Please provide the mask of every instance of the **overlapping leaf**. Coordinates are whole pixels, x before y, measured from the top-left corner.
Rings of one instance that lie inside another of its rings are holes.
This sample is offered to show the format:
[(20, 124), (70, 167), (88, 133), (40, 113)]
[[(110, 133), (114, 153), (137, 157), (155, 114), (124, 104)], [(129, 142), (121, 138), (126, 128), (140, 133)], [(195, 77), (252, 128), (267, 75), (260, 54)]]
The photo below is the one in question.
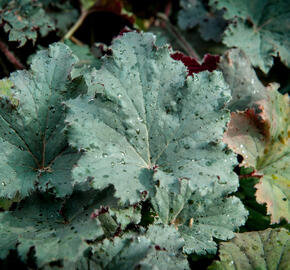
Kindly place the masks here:
[(173, 224), (186, 242), (183, 248), (184, 252), (188, 254), (192, 253), (203, 254), (216, 252), (217, 246), (213, 238), (224, 240), (230, 239), (234, 237), (233, 231), (240, 226), (244, 224), (247, 216), (247, 212), (238, 198), (234, 197), (227, 197), (228, 193), (232, 192), (235, 187), (231, 182), (223, 182), (219, 180), (215, 183), (213, 191), (205, 196), (203, 196), (198, 192), (193, 192), (189, 186), (187, 180), (182, 180), (179, 184), (177, 191), (172, 191), (161, 186), (156, 188), (156, 194), (152, 200), (153, 207), (164, 224)]
[(270, 270), (275, 269), (284, 270), (289, 269), (290, 259), (289, 261), (290, 243), (290, 236), (286, 229), (266, 229), (268, 230), (253, 232), (235, 234), (237, 235), (233, 240), (220, 244), (220, 249), (219, 253), (220, 261), (215, 261), (207, 270), (254, 270), (259, 269), (264, 270), (268, 269)]
[(182, 8), (179, 14), (178, 19), (178, 23), (181, 29), (189, 29), (199, 25), (199, 30), (202, 37), (206, 40), (213, 40), (217, 42), (221, 41), (221, 36), (227, 26), (227, 22), (223, 19), (222, 14), (223, 16), (223, 11), (218, 11), (213, 8), (207, 9), (204, 4), (202, 0), (181, 0), (180, 4)]
[[(232, 91), (233, 100), (229, 104), (230, 109), (238, 112), (232, 113), (231, 121), (224, 140), (235, 152), (243, 156), (244, 159), (241, 165), (255, 168), (256, 172), (254, 174), (259, 177), (264, 176), (256, 187), (259, 189), (256, 194), (258, 202), (267, 203), (268, 213), (272, 213), (272, 222), (278, 222), (281, 217), (289, 218), (289, 205), (288, 201), (289, 195), (288, 191), (290, 182), (287, 165), (289, 157), (289, 141), (288, 137), (289, 123), (288, 117), (289, 111), (289, 100), (287, 96), (282, 96), (276, 91), (278, 87), (275, 83), (265, 88), (258, 79), (248, 59), (242, 51), (238, 49), (231, 49), (225, 53), (221, 60), (219, 67), (222, 71), (226, 80), (229, 84)], [(276, 175), (277, 170), (279, 176)]]
[(73, 6), (71, 5), (70, 1), (66, 0), (62, 1), (56, 0), (40, 0), (43, 4), (46, 13), (54, 23), (55, 25), (56, 34), (61, 37), (66, 34), (66, 33), (72, 25), (73, 23), (77, 21), (79, 14), (78, 10)]
[(215, 5), (217, 2), (217, 8), (227, 8), (223, 16), (227, 19), (231, 19), (232, 22), (227, 29), (224, 36), (223, 41), (228, 47), (238, 47), (244, 50), (250, 58), (253, 65), (260, 68), (263, 72), (267, 73), (273, 64), (273, 56), (279, 56), (284, 64), (289, 67), (290, 65), (290, 55), (289, 51), (290, 43), (289, 34), (290, 2), (289, 0), (246, 0), (248, 1), (210, 0), (211, 5)]
[(189, 269), (188, 263), (185, 256), (181, 252), (184, 242), (175, 230), (175, 229), (168, 226), (157, 225), (153, 226), (150, 226), (147, 232), (138, 236), (134, 234), (126, 234), (120, 238), (116, 237), (111, 241), (107, 239), (101, 243), (93, 247), (94, 256), (93, 254), (90, 264), (95, 269), (105, 269), (109, 270), (118, 269), (140, 269), (147, 270), (152, 269), (161, 270), (165, 269), (174, 270), (182, 270)]
[(78, 12), (67, 2), (61, 3), (58, 1), (51, 1), (39, 0), (35, 1), (29, 0), (17, 0), (7, 1), (5, 0), (0, 2), (0, 24), (3, 24), (5, 32), (9, 32), (9, 41), (15, 41), (19, 42), (19, 46), (23, 46), (29, 39), (35, 42), (39, 34), (43, 37), (52, 31), (57, 31), (58, 34), (62, 35), (67, 31), (69, 26), (76, 20)]
[[(248, 168), (242, 167), (240, 170), (240, 186), (236, 195), (240, 198), (246, 208), (249, 212), (248, 218), (244, 227), (242, 228), (243, 232), (247, 230), (251, 231), (253, 230), (257, 231), (260, 230), (264, 230), (270, 227), (270, 222), (271, 224), (270, 218), (267, 214), (266, 206), (258, 203), (255, 196), (256, 190), (255, 185), (260, 181), (259, 177), (255, 176), (255, 172), (253, 168)], [(254, 174), (254, 176), (250, 175)]]
[(34, 195), (22, 202), (18, 209), (12, 212), (0, 213), (0, 234), (1, 238), (0, 247), (0, 258), (2, 259), (6, 257), (10, 249), (17, 249), (22, 260), (26, 261), (29, 250), (33, 248), (35, 252), (36, 262), (39, 267), (54, 261), (62, 260), (74, 263), (83, 256), (83, 252), (88, 248), (87, 240), (94, 240), (105, 235), (99, 221), (91, 219), (90, 215), (96, 207), (103, 205), (115, 205), (117, 201), (112, 198), (113, 190), (109, 189), (100, 193), (93, 191), (85, 191), (87, 192), (76, 191), (66, 203), (59, 202), (48, 196), (42, 195)]
[(88, 94), (79, 97), (67, 103), (70, 108), (67, 120), (70, 127), (68, 134), (72, 146), (87, 150), (73, 171), (75, 181), (83, 181), (88, 177), (93, 177), (93, 186), (97, 189), (102, 189), (112, 183), (116, 189), (116, 196), (120, 198), (123, 203), (134, 203), (139, 201), (144, 191), (152, 193), (155, 181), (171, 183), (183, 178), (188, 179), (193, 190), (201, 189), (204, 195), (212, 190), (218, 176), (225, 182), (231, 182), (235, 190), (237, 186), (237, 179), (233, 174), (232, 169), (235, 164), (235, 158), (230, 154), (225, 154), (225, 145), (220, 142), (229, 117), (228, 113), (224, 108), (229, 98), (229, 90), (219, 72), (203, 72), (186, 79), (186, 68), (181, 62), (175, 61), (170, 57), (170, 50), (166, 47), (158, 48), (154, 46), (154, 36), (150, 34), (139, 34), (132, 31), (115, 40), (111, 48), (114, 56), (107, 56), (101, 69), (92, 73), (90, 77), (90, 88)]
[(3, 23), (5, 32), (9, 32), (9, 41), (19, 41), (19, 46), (23, 46), (27, 40), (31, 40), (34, 42), (37, 40), (38, 30), (42, 37), (46, 35), (51, 31), (55, 29), (55, 25), (51, 18), (47, 15), (42, 7), (41, 3), (37, 1), (25, 0), (15, 0), (11, 1), (4, 1), (0, 3), (0, 23)]
[(49, 50), (38, 52), (33, 59), (30, 71), (19, 71), (12, 74), (9, 79), (13, 86), (4, 96), (2, 89), (0, 115), (0, 147), (1, 151), (0, 168), (0, 197), (12, 198), (17, 194), (24, 198), (32, 191), (36, 189), (53, 191), (57, 196), (62, 197), (72, 192), (73, 181), (70, 176), (72, 168), (80, 154), (69, 148), (64, 133), (65, 108), (62, 102), (78, 94), (81, 89), (81, 78), (71, 79), (70, 74), (72, 68), (77, 59), (64, 44), (59, 43), (50, 46)]
[(231, 111), (244, 110), (253, 107), (256, 102), (260, 100), (265, 99), (267, 95), (267, 91), (265, 86), (261, 83), (257, 77), (255, 70), (252, 68), (250, 60), (242, 50), (237, 48), (226, 51), (220, 59), (220, 63), (218, 65), (219, 68), (223, 73), (225, 80), (230, 86), (232, 98), (228, 105)]
[(242, 165), (255, 167), (257, 175), (263, 176), (256, 186), (257, 190), (256, 195), (258, 203), (267, 203), (267, 211), (271, 216), (271, 223), (278, 223), (282, 217), (289, 221), (290, 219), (290, 206), (289, 202), (290, 196), (289, 190), (290, 180), (290, 170), (289, 166), (290, 158), (289, 135), (289, 116), (290, 112), (289, 99), (287, 95), (282, 96), (275, 88), (267, 87), (267, 98), (261, 100), (256, 103), (256, 107), (243, 112), (232, 113), (232, 118), (229, 124), (229, 128), (225, 135), (224, 141), (228, 144), (230, 148), (244, 157)]
[(101, 64), (101, 60), (94, 55), (90, 49), (89, 46), (85, 45), (80, 46), (75, 44), (69, 40), (65, 40), (64, 42), (72, 51), (74, 55), (78, 57), (79, 61), (75, 64), (73, 69), (71, 73), (72, 77), (74, 78), (84, 74), (90, 72), (93, 67), (97, 69), (100, 68)]
[(179, 52), (178, 52), (171, 54), (171, 57), (176, 60), (180, 60), (186, 66), (188, 71), (188, 75), (194, 76), (193, 75), (194, 73), (198, 73), (206, 70), (211, 71), (216, 70), (220, 59), (220, 58), (221, 57), (208, 54), (205, 55), (201, 65), (195, 58), (187, 56)]

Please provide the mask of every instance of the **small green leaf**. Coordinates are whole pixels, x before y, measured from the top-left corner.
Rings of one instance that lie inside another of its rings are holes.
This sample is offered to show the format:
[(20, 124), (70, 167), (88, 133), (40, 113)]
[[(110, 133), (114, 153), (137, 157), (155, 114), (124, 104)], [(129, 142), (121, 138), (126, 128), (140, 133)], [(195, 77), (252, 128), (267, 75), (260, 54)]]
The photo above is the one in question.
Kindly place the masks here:
[(117, 223), (121, 225), (120, 229), (125, 229), (127, 225), (132, 224), (138, 224), (141, 220), (141, 214), (140, 209), (138, 206), (135, 206), (131, 207), (122, 209), (114, 210), (110, 209), (110, 214), (115, 217)]
[(0, 95), (7, 96), (7, 97), (12, 98), (12, 94), (11, 89), (13, 85), (13, 83), (8, 79), (3, 79), (1, 80), (0, 81)]

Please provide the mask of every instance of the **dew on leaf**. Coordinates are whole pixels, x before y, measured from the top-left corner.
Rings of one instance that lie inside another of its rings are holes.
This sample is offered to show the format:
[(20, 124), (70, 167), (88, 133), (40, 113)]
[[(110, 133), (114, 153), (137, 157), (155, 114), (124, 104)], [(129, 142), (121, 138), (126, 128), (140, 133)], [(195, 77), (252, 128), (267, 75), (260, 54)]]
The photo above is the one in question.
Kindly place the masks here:
[(124, 159), (121, 159), (119, 163), (120, 164), (125, 165), (126, 163)]
[(190, 146), (187, 144), (185, 144), (184, 147), (186, 149), (190, 149)]
[(141, 118), (139, 117), (138, 117), (137, 120), (142, 123), (145, 121)]
[(212, 162), (211, 161), (207, 161), (206, 164), (206, 166), (211, 166), (212, 164)]

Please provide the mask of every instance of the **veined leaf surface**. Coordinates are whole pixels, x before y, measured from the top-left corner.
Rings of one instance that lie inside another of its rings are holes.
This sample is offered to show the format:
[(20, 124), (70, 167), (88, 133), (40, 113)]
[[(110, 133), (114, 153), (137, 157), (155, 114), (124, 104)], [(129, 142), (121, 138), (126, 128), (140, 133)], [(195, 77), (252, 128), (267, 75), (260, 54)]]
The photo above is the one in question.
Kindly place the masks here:
[(236, 163), (235, 156), (226, 150), (225, 146), (221, 141), (229, 115), (225, 107), (230, 97), (230, 91), (220, 72), (201, 72), (192, 78), (187, 76), (186, 68), (181, 62), (173, 60), (170, 56), (171, 52), (166, 46), (158, 48), (154, 45), (155, 39), (152, 34), (141, 34), (130, 32), (115, 40), (111, 48), (113, 55), (105, 57), (103, 67), (86, 78), (90, 81), (88, 94), (79, 97), (66, 103), (70, 108), (67, 120), (69, 125), (68, 134), (72, 146), (86, 150), (73, 172), (76, 181), (84, 181), (89, 177), (93, 178), (93, 186), (97, 189), (102, 189), (111, 184), (115, 185), (116, 195), (122, 202), (132, 204), (140, 200), (144, 193), (151, 195), (154, 190), (154, 184), (159, 181), (167, 184), (174, 183), (180, 179), (188, 179), (189, 183), (193, 190), (199, 189), (204, 194), (212, 190), (218, 179), (225, 183), (229, 183), (232, 191), (236, 190), (239, 181), (232, 171), (233, 167)]
[(228, 192), (232, 191), (229, 183), (216, 183), (214, 190), (203, 197), (199, 192), (193, 192), (189, 185), (187, 180), (183, 180), (179, 182), (175, 192), (161, 186), (156, 188), (156, 193), (152, 200), (153, 207), (157, 213), (160, 219), (164, 224), (168, 224), (174, 226), (186, 242), (183, 249), (186, 254), (196, 253), (200, 255), (208, 253), (215, 253), (218, 247), (212, 238), (224, 240), (230, 239), (234, 237), (233, 231), (244, 224), (248, 213), (239, 199), (235, 197), (228, 197)]
[(62, 197), (72, 192), (73, 181), (70, 176), (72, 167), (81, 155), (70, 148), (64, 135), (64, 126), (65, 110), (64, 101), (77, 95), (82, 78), (70, 79), (70, 72), (77, 59), (71, 52), (67, 46), (61, 43), (55, 43), (46, 50), (38, 52), (33, 59), (30, 71), (18, 71), (11, 74), (9, 80), (13, 86), (10, 85), (9, 93), (5, 90), (5, 86), (1, 84), (6, 94), (1, 89), (0, 128), (0, 184), (0, 197), (12, 198), (17, 194), (24, 197), (34, 190), (52, 190), (58, 197)]
[(257, 102), (254, 107), (243, 112), (232, 113), (232, 117), (230, 122), (228, 131), (225, 134), (224, 141), (237, 153), (243, 156), (244, 159), (242, 165), (255, 168), (258, 176), (262, 177), (256, 187), (257, 189), (256, 196), (258, 203), (267, 203), (267, 213), (271, 215), (271, 223), (278, 223), (282, 217), (289, 221), (290, 219), (290, 195), (289, 191), (290, 181), (290, 169), (289, 165), (290, 161), (289, 130), (290, 123), (289, 118), (290, 111), (289, 98), (287, 94), (283, 96), (277, 91), (275, 86), (268, 86), (266, 93), (267, 97)]
[(214, 7), (217, 2), (217, 7), (221, 9), (225, 8), (224, 18), (232, 20), (224, 34), (223, 42), (230, 47), (238, 47), (245, 51), (250, 58), (253, 65), (260, 68), (263, 72), (267, 73), (273, 64), (273, 56), (279, 56), (284, 64), (289, 67), (290, 65), (290, 55), (289, 51), (290, 43), (289, 35), (290, 1), (288, 0), (253, 0), (240, 1), (218, 0), (219, 1), (211, 0), (210, 2)]
[(284, 270), (289, 269), (290, 236), (286, 229), (268, 229), (264, 231), (258, 231), (243, 233), (238, 233), (235, 238), (228, 242), (222, 243), (220, 245), (220, 249), (219, 253), (220, 261), (215, 261), (207, 270), (254, 270), (258, 269), (265, 270), (263, 269), (275, 270), (273, 269)]
[(0, 213), (0, 234), (1, 238), (0, 247), (0, 258), (4, 259), (12, 249), (17, 249), (19, 255), (23, 261), (27, 260), (29, 250), (34, 249), (38, 267), (41, 267), (48, 263), (59, 260), (62, 260), (74, 263), (83, 256), (83, 253), (89, 246), (86, 241), (93, 240), (104, 235), (103, 230), (99, 222), (90, 218), (90, 214), (93, 212), (94, 208), (103, 205), (111, 205), (117, 202), (112, 198), (112, 188), (100, 193), (93, 191), (84, 191), (86, 192), (77, 191), (64, 203), (46, 195), (35, 195), (26, 199), (21, 203), (19, 208), (12, 212)]

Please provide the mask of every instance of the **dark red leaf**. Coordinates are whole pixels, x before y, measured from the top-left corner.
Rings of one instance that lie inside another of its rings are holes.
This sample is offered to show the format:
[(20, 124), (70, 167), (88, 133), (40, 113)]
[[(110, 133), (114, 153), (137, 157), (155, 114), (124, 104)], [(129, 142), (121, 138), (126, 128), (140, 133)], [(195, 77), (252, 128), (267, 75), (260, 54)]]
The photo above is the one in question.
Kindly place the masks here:
[(220, 58), (221, 57), (208, 54), (206, 54), (203, 60), (202, 64), (199, 64), (197, 60), (194, 58), (187, 56), (182, 53), (178, 52), (171, 54), (171, 56), (174, 60), (181, 61), (187, 67), (188, 71), (188, 76), (193, 75), (193, 73), (198, 73), (207, 70), (211, 72), (216, 69), (218, 64), (220, 60)]

